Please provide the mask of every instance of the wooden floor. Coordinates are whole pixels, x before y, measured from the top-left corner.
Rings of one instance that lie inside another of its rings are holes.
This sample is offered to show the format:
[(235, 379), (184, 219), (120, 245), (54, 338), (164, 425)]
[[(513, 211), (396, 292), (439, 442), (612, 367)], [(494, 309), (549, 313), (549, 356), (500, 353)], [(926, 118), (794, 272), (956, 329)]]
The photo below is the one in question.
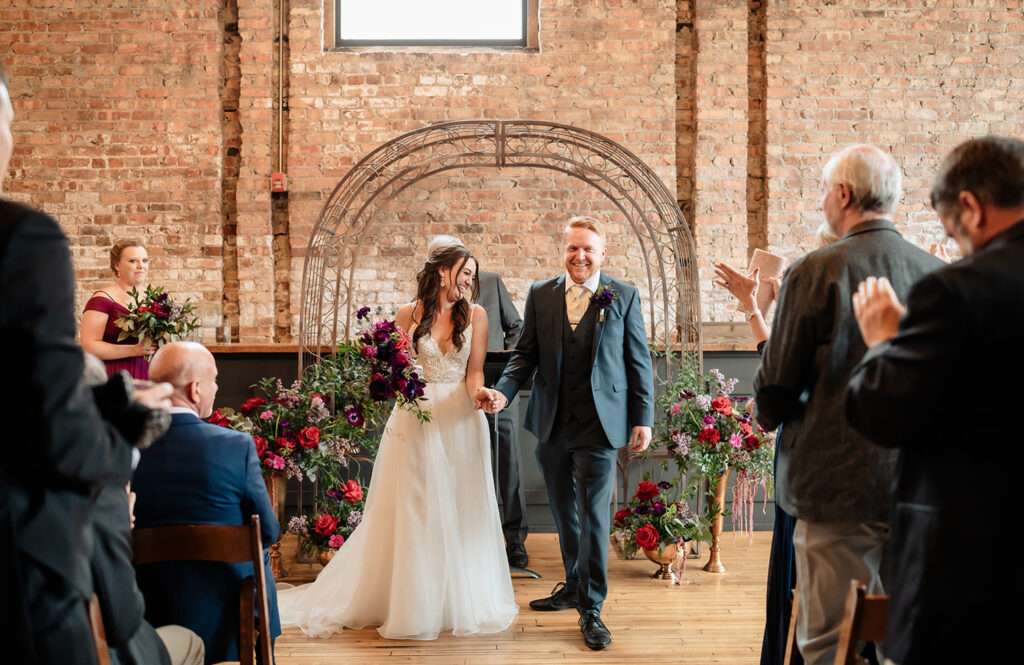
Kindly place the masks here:
[[(373, 630), (345, 631), (325, 640), (309, 639), (296, 629), (287, 629), (276, 644), (277, 665), (353, 664), (396, 663), (439, 665), (564, 664), (593, 663), (708, 664), (725, 663), (739, 665), (758, 664), (764, 617), (765, 585), (771, 533), (757, 532), (750, 543), (745, 536), (724, 535), (721, 557), (729, 572), (719, 575), (700, 570), (708, 555), (689, 560), (684, 586), (671, 587), (668, 581), (649, 579), (655, 566), (645, 559), (624, 561), (613, 558), (610, 562), (610, 591), (602, 615), (613, 634), (614, 644), (603, 652), (592, 652), (583, 645), (575, 612), (540, 613), (529, 610), (528, 600), (545, 595), (562, 577), (555, 534), (531, 534), (528, 540), (531, 564), (545, 579), (513, 581), (521, 611), (516, 623), (505, 633), (486, 636), (454, 638), (448, 634), (433, 642), (384, 640)], [(286, 543), (286, 560), (295, 547)]]

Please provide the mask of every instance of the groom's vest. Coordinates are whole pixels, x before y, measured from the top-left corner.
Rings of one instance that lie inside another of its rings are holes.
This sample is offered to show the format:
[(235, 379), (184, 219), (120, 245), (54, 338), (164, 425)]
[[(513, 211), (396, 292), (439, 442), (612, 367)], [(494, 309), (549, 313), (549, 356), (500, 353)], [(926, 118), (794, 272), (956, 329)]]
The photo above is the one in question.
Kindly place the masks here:
[[(582, 433), (582, 429), (590, 429), (596, 424), (602, 437), (603, 433), (593, 399), (591, 380), (594, 336), (596, 332), (597, 318), (597, 307), (590, 306), (574, 332), (570, 326), (567, 318), (563, 316), (563, 336), (562, 343), (563, 353), (559, 392), (558, 411), (556, 419), (556, 429), (562, 430), (562, 436)], [(571, 427), (573, 432), (564, 431), (565, 426)]]

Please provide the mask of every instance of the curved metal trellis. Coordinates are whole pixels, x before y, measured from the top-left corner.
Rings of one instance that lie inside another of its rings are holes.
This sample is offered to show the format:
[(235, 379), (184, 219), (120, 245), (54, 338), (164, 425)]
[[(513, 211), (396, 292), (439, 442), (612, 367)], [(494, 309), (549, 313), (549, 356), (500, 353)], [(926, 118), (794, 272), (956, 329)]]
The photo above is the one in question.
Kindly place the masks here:
[[(646, 269), (648, 339), (656, 349), (693, 352), (700, 363), (702, 347), (698, 273), (693, 236), (677, 204), (654, 172), (628, 149), (601, 135), (564, 124), (518, 120), (506, 121), (476, 120), (437, 124), (406, 133), (378, 147), (353, 167), (333, 190), (314, 227), (303, 266), (299, 331), (299, 372), (349, 336), (354, 314), (352, 297), (363, 229), (373, 220), (375, 211), (416, 183), (435, 174), (455, 169), (487, 167), (529, 167), (552, 170), (577, 178), (602, 192), (622, 215), (636, 237)], [(667, 354), (658, 378), (669, 381), (674, 373), (673, 354)]]

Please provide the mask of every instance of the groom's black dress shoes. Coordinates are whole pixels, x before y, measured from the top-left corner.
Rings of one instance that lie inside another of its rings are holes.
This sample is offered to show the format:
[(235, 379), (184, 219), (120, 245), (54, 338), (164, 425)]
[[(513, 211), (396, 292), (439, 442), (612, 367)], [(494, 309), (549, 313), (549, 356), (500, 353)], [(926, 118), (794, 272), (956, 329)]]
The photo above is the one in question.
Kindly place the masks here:
[(531, 608), (536, 611), (555, 611), (576, 608), (578, 603), (575, 591), (567, 592), (564, 582), (559, 582), (553, 589), (551, 595), (547, 597), (531, 601), (529, 604)]
[(513, 543), (508, 546), (507, 550), (508, 562), (511, 567), (522, 568), (526, 568), (529, 562), (528, 555), (524, 545), (521, 543)]
[(579, 622), (584, 641), (587, 647), (593, 650), (601, 650), (609, 646), (612, 642), (612, 637), (610, 631), (603, 623), (598, 612), (594, 611), (587, 611), (582, 613)]

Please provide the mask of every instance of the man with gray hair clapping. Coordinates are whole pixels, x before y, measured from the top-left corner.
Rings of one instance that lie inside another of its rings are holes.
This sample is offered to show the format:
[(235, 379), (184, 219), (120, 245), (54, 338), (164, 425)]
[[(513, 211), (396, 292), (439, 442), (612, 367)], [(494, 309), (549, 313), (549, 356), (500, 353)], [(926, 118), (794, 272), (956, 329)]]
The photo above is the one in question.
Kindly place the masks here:
[(771, 333), (754, 383), (759, 422), (770, 431), (784, 424), (778, 447), (776, 498), (781, 508), (798, 519), (794, 535), (800, 611), (796, 628), (797, 642), (807, 665), (831, 663), (835, 655), (846, 594), (852, 579), (866, 581), (870, 593), (883, 592), (880, 565), (888, 534), (888, 520), (896, 454), (874, 446), (847, 423), (844, 417), (844, 391), (852, 371), (866, 351), (850, 300), (859, 283), (871, 275), (886, 276), (902, 300), (917, 279), (943, 265), (939, 260), (901, 238), (890, 218), (901, 196), (901, 168), (889, 154), (871, 145), (853, 145), (835, 153), (823, 168), (823, 214), (839, 241), (810, 253), (792, 265), (784, 278)]

